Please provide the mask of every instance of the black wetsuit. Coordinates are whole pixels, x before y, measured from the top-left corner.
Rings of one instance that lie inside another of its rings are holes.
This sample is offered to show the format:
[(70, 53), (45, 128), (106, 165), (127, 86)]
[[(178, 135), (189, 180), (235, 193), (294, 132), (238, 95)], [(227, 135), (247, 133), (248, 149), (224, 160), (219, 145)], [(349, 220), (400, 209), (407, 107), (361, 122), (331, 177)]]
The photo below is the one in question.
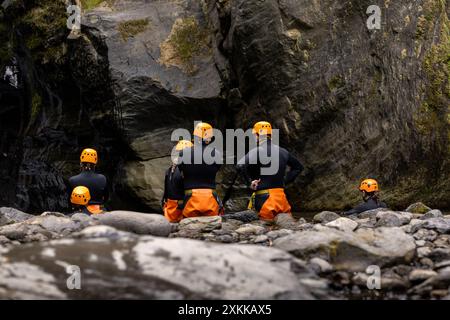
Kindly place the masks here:
[(380, 208), (385, 208), (388, 206), (383, 202), (379, 201), (371, 197), (368, 200), (358, 205), (354, 208), (350, 210), (343, 213), (345, 215), (347, 215), (358, 214), (366, 211), (375, 209)]
[[(263, 190), (277, 188), (283, 188), (288, 184), (292, 182), (296, 179), (303, 169), (303, 165), (285, 149), (272, 143), (273, 142), (269, 139), (262, 142), (257, 147), (253, 149), (243, 158), (238, 162), (237, 169), (249, 184), (254, 180), (262, 179), (259, 184), (257, 190)], [(275, 156), (277, 151), (279, 155), (279, 163), (277, 173), (270, 175), (262, 175), (261, 168), (270, 168), (270, 163), (266, 164), (262, 164), (259, 160), (259, 154), (268, 157)], [(287, 166), (291, 169), (286, 173)]]
[[(180, 153), (179, 162), (178, 166), (183, 175), (184, 187), (185, 190), (198, 189), (216, 189), (216, 175), (220, 168), (223, 160), (222, 155), (216, 148), (211, 151), (208, 150), (205, 152), (213, 157), (217, 157), (221, 162), (208, 164), (202, 156), (201, 163), (197, 164), (194, 163), (194, 159), (196, 152), (203, 151), (209, 146), (204, 143), (196, 143), (193, 147), (185, 149)], [(185, 157), (189, 162), (183, 160)], [(197, 149), (201, 147), (201, 150)]]
[(177, 165), (173, 171), (172, 166), (165, 172), (165, 178), (164, 193), (162, 203), (169, 199), (174, 200), (183, 200), (184, 196), (184, 189), (183, 178), (181, 172)]
[(95, 204), (102, 205), (108, 200), (109, 196), (107, 181), (106, 177), (104, 175), (98, 174), (92, 171), (82, 171), (79, 175), (69, 178), (70, 192), (77, 186), (83, 186), (88, 188), (91, 196), (91, 200), (88, 204)]

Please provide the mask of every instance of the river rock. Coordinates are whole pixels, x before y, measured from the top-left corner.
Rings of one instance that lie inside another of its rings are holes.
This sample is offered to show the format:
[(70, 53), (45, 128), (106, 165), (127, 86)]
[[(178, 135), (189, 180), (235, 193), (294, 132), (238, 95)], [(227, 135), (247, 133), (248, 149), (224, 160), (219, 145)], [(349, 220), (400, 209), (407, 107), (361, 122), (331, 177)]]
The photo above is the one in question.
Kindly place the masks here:
[(413, 234), (413, 237), (418, 240), (431, 241), (431, 242), (435, 240), (437, 240), (436, 239), (438, 235), (434, 230), (423, 229), (419, 229), (416, 233)]
[(430, 218), (426, 220), (422, 227), (423, 228), (435, 230), (440, 233), (450, 233), (450, 220), (442, 218)]
[(406, 234), (401, 228), (394, 228), (360, 229), (352, 233), (345, 232), (331, 228), (323, 227), (311, 231), (296, 232), (291, 235), (274, 240), (274, 246), (302, 258), (312, 257), (316, 256), (329, 258), (330, 263), (338, 270), (361, 271), (370, 265), (379, 265), (380, 267), (398, 262), (407, 262), (411, 261), (415, 253), (415, 248), (414, 238)]
[[(326, 281), (318, 279), (303, 262), (278, 249), (255, 246), (213, 244), (186, 239), (167, 239), (148, 236), (118, 241), (106, 238), (70, 240), (66, 239), (47, 243), (16, 247), (0, 255), (0, 298), (21, 299), (79, 299), (87, 296), (91, 299), (116, 299), (120, 297), (131, 299), (168, 299), (172, 300), (189, 299), (313, 299), (317, 297), (326, 297)], [(71, 265), (78, 265), (83, 272), (82, 290), (69, 290), (66, 285), (67, 277), (66, 268)], [(322, 283), (321, 287), (300, 282), (306, 278)]]
[(21, 222), (34, 217), (33, 215), (28, 214), (16, 209), (7, 207), (1, 207), (0, 210), (0, 227), (5, 225), (10, 224)]
[(68, 217), (51, 215), (43, 215), (39, 216), (35, 216), (32, 218), (21, 222), (0, 227), (0, 234), (12, 240), (16, 240), (23, 242), (44, 241), (50, 239), (55, 239), (63, 237), (82, 229), (83, 225), (74, 221)]
[(318, 268), (318, 273), (328, 273), (332, 271), (333, 271), (333, 266), (325, 260), (320, 258), (315, 257), (317, 258), (312, 258), (309, 262), (312, 266)]
[(222, 226), (222, 218), (219, 216), (214, 216), (210, 217), (201, 217), (187, 218), (182, 220), (179, 224), (179, 230), (190, 230), (198, 232), (210, 232), (216, 229), (220, 229)]
[(443, 217), (443, 215), (441, 211), (436, 209), (435, 210), (431, 210), (424, 214), (422, 214), (424, 215), (420, 218), (424, 220), (432, 218), (438, 218)]
[(413, 217), (412, 213), (406, 212), (382, 211), (379, 211), (376, 216), (377, 222), (377, 226), (388, 226), (386, 227), (392, 226), (399, 226), (407, 224), (409, 224)]
[(299, 222), (295, 219), (293, 218), (291, 214), (279, 214), (275, 217), (274, 221), (277, 226), (284, 229), (296, 229), (296, 228), (299, 224)]
[(313, 217), (313, 221), (316, 223), (327, 223), (337, 219), (341, 217), (337, 214), (337, 213), (329, 211), (324, 211), (317, 214)]
[(409, 206), (405, 211), (407, 212), (420, 214), (424, 214), (428, 212), (432, 209), (427, 206), (421, 202), (417, 202)]
[(246, 224), (244, 225), (243, 225), (236, 230), (237, 233), (242, 236), (255, 235), (259, 235), (264, 233), (267, 231), (264, 227), (252, 224)]
[(228, 220), (231, 219), (240, 221), (244, 223), (247, 223), (258, 220), (259, 218), (258, 214), (254, 211), (252, 210), (248, 210), (246, 211), (238, 212), (234, 213), (226, 214), (222, 216), (224, 220)]
[(351, 232), (355, 230), (358, 226), (358, 223), (348, 218), (342, 217), (332, 221), (325, 224), (325, 226), (338, 229), (339, 230), (346, 232)]
[(419, 282), (424, 281), (428, 279), (437, 275), (438, 273), (432, 270), (420, 269), (415, 269), (410, 273), (408, 277), (410, 281), (415, 282)]
[(98, 221), (99, 224), (110, 226), (123, 231), (144, 235), (152, 235), (166, 237), (172, 232), (172, 225), (162, 215), (156, 214), (149, 214), (127, 211), (113, 211), (103, 214), (94, 216), (94, 219)]

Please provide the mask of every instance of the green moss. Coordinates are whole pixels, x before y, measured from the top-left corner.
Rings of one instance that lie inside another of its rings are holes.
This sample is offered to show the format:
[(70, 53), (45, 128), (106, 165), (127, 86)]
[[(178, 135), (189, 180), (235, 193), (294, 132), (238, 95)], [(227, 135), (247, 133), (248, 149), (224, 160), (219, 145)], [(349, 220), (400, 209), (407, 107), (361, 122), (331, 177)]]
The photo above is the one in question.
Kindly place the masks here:
[(195, 17), (189, 17), (182, 19), (177, 19), (174, 24), (172, 31), (169, 37), (161, 46), (161, 60), (164, 64), (171, 65), (182, 65), (187, 72), (191, 73), (195, 72), (196, 68), (194, 64), (194, 58), (206, 52), (210, 52), (209, 43), (208, 30), (201, 27)]
[(35, 92), (32, 97), (31, 106), (31, 123), (37, 118), (37, 114), (38, 115), (41, 108), (42, 103), (42, 99), (40, 95)]
[(445, 7), (441, 7), (441, 26), (438, 43), (432, 45), (426, 55), (423, 63), (423, 67), (428, 79), (428, 84), (426, 91), (425, 100), (419, 109), (414, 115), (415, 124), (420, 133), (430, 137), (430, 144), (434, 144), (439, 150), (445, 151), (450, 153), (450, 123), (448, 122), (450, 110), (450, 23), (445, 11)]
[(121, 36), (124, 41), (128, 40), (128, 38), (133, 37), (136, 35), (145, 31), (149, 25), (149, 20), (147, 19), (139, 19), (135, 20), (131, 20), (123, 22), (121, 22), (118, 26), (118, 30)]
[(328, 82), (328, 86), (331, 91), (333, 91), (336, 89), (343, 87), (345, 84), (344, 79), (340, 76), (335, 76)]

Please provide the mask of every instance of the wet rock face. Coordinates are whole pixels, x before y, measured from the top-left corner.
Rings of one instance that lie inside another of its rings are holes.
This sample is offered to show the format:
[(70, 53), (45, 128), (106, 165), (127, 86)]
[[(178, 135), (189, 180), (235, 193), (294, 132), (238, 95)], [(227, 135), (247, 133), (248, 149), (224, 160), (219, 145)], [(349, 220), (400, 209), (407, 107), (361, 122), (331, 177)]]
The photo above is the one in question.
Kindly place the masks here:
[[(86, 145), (97, 148), (101, 155), (100, 170), (108, 175), (114, 193), (112, 206), (153, 212), (159, 209), (164, 169), (170, 164), (171, 133), (174, 128), (192, 129), (194, 120), (210, 121), (217, 127), (249, 128), (256, 120), (267, 119), (281, 130), (281, 143), (301, 159), (308, 169), (287, 192), (295, 210), (340, 210), (359, 201), (359, 194), (355, 189), (361, 177), (372, 176), (379, 180), (384, 192), (383, 197), (391, 206), (404, 208), (419, 199), (434, 207), (449, 208), (448, 104), (448, 19), (444, 2), (431, 0), (389, 2), (382, 7), (383, 25), (380, 31), (369, 31), (366, 26), (366, 9), (372, 3), (356, 0), (341, 2), (330, 0), (310, 1), (304, 0), (160, 1), (128, 0), (106, 1), (83, 12), (83, 26), (80, 38), (68, 40), (66, 1), (42, 0), (8, 8), (0, 25), (1, 34), (0, 53), (8, 52), (8, 44), (18, 44), (14, 51), (21, 74), (21, 87), (13, 89), (8, 83), (0, 86), (7, 89), (0, 106), (2, 139), (0, 163), (0, 200), (32, 212), (67, 209), (65, 179), (78, 171), (78, 153)], [(234, 211), (243, 211), (248, 198), (243, 185), (238, 185), (228, 205)], [(220, 174), (219, 189), (227, 189), (231, 174), (226, 169)], [(17, 39), (8, 39), (6, 34), (21, 34)], [(8, 32), (13, 24), (19, 32)]]
[[(341, 209), (344, 203), (358, 202), (358, 194), (355, 190), (360, 178), (370, 176), (378, 178), (383, 188), (385, 201), (401, 208), (419, 198), (435, 206), (449, 207), (449, 148), (447, 115), (450, 96), (444, 89), (448, 82), (448, 67), (441, 55), (444, 51), (448, 57), (448, 10), (443, 2), (425, 0), (412, 4), (408, 0), (392, 2), (381, 7), (384, 22), (380, 31), (369, 31), (366, 26), (366, 10), (372, 3), (357, 0), (340, 2), (330, 0), (316, 1), (237, 0), (230, 3), (229, 14), (231, 25), (224, 45), (236, 74), (236, 88), (246, 103), (236, 117), (236, 126), (246, 127), (259, 119), (269, 119), (280, 129), (282, 143), (299, 156), (308, 169), (289, 194), (295, 205), (312, 210)], [(435, 87), (432, 83), (437, 74), (442, 76)], [(441, 30), (437, 39), (433, 30)], [(429, 68), (430, 61), (435, 61), (434, 68)], [(436, 141), (429, 134), (436, 135)]]

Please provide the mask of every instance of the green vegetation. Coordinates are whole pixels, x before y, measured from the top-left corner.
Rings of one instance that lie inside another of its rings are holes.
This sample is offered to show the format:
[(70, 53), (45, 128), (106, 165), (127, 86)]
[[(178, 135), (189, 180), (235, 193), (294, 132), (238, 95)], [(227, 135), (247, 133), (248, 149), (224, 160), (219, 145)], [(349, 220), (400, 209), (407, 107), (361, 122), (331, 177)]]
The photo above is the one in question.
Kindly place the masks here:
[(35, 92), (32, 97), (31, 106), (31, 119), (30, 123), (32, 123), (36, 118), (41, 108), (42, 103), (42, 99), (40, 95)]
[(210, 52), (209, 43), (208, 30), (201, 27), (195, 17), (188, 17), (183, 19), (177, 19), (174, 24), (170, 36), (161, 46), (161, 62), (167, 65), (177, 65), (183, 67), (183, 69), (189, 73), (194, 73), (196, 69), (194, 62), (194, 58), (199, 55)]
[(81, 0), (81, 2), (83, 10), (89, 10), (93, 9), (99, 5), (101, 3), (105, 1), (103, 0)]
[(431, 137), (432, 143), (438, 144), (438, 149), (450, 153), (450, 62), (450, 22), (445, 11), (445, 6), (442, 6), (440, 15), (441, 19), (440, 39), (437, 44), (433, 44), (427, 53), (423, 63), (423, 67), (429, 82), (426, 92), (425, 101), (414, 116), (416, 126), (421, 134), (426, 135), (435, 134)]
[(131, 20), (123, 22), (121, 22), (118, 26), (118, 30), (122, 37), (123, 41), (127, 41), (129, 37), (133, 37), (138, 34), (144, 32), (147, 28), (149, 24), (149, 19), (138, 19), (136, 20)]
[(331, 91), (342, 87), (346, 84), (341, 76), (335, 76), (329, 81), (328, 86), (330, 90)]

